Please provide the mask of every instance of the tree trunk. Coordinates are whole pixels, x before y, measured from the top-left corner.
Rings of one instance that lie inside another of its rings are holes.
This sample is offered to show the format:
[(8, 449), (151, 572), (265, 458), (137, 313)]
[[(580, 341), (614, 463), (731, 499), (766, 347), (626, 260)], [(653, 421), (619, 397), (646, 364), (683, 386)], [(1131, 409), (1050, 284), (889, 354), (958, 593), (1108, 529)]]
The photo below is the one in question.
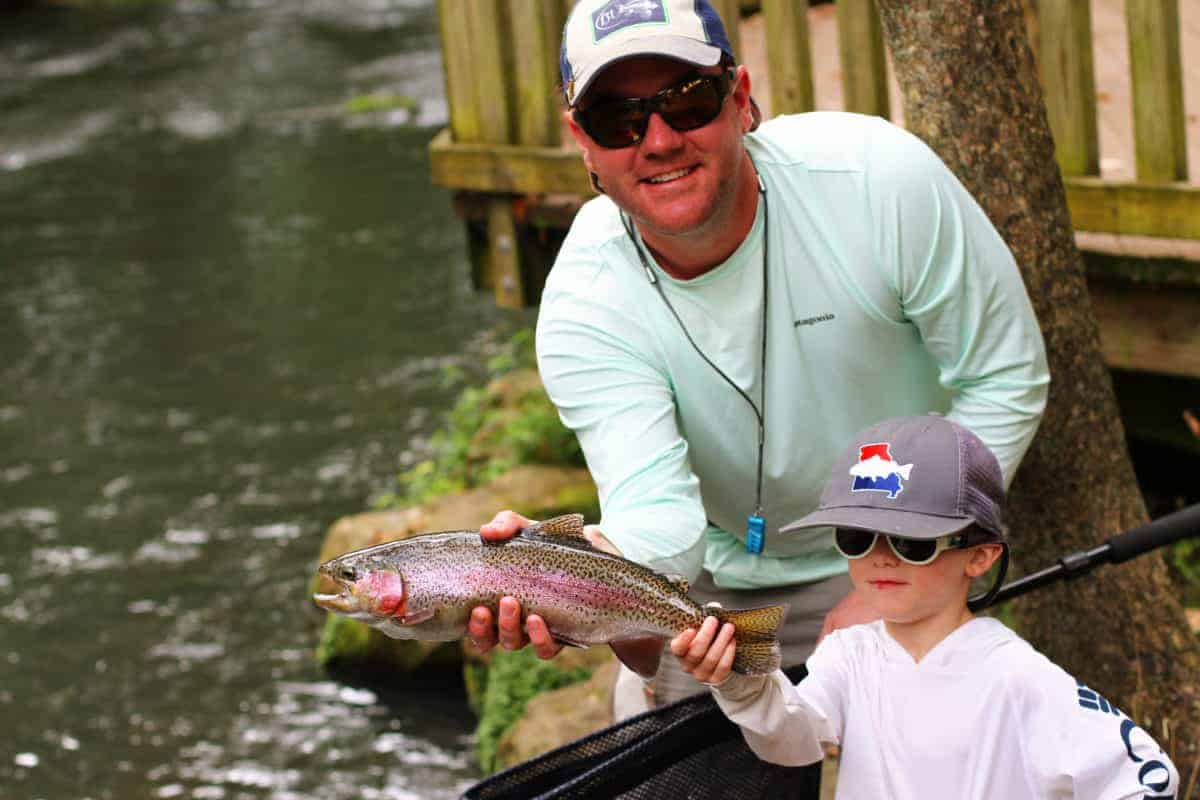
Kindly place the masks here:
[[(1016, 563), (1027, 571), (1050, 565), (1065, 553), (1097, 545), (1110, 536), (1146, 521), (1147, 515), (1130, 462), (1110, 378), (1099, 349), (1099, 331), (1089, 297), (1023, 17), (1021, 0), (876, 0), (904, 99), (906, 125), (940, 155), (982, 206), (1011, 249), (1020, 267), (1045, 338), (1052, 380), (1045, 418), (1012, 488), (1008, 517)], [(1014, 603), (1021, 632), (1043, 653), (1121, 707), (1174, 757), (1186, 788), (1196, 766), (1200, 726), (1200, 650), (1169, 583), (1161, 554), (1153, 553), (1118, 567), (1105, 567), (1085, 578), (1033, 593)]]

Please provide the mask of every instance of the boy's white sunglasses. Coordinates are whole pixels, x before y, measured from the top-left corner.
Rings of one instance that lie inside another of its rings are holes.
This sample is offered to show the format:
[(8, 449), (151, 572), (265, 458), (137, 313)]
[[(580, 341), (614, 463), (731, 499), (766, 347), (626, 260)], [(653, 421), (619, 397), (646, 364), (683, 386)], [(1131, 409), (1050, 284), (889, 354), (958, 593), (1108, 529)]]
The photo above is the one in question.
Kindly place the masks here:
[(931, 563), (945, 550), (965, 548), (970, 545), (970, 534), (964, 531), (939, 537), (935, 539), (913, 539), (875, 532), (838, 528), (835, 532), (835, 547), (846, 559), (858, 559), (866, 556), (872, 551), (879, 536), (883, 536), (894, 554), (904, 562), (915, 565), (925, 565)]

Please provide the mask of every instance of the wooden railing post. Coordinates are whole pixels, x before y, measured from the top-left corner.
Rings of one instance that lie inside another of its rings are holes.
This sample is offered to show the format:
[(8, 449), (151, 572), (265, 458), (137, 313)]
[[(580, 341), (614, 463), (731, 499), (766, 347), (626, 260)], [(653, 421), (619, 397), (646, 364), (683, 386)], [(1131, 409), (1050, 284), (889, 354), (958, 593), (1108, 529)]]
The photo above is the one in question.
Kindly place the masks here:
[(470, 33), (466, 17), (462, 14), (458, 0), (438, 0), (438, 15), (442, 57), (450, 124), (454, 140), (460, 142), (475, 142), (483, 140), (476, 104), (475, 67), (469, 43)]
[(1180, 18), (1177, 0), (1125, 0), (1130, 56), (1137, 171), (1139, 182), (1185, 181), (1188, 175), (1180, 45)]
[(512, 38), (506, 6), (509, 0), (457, 0), (451, 3), (455, 13), (465, 18), (474, 70), (471, 77), (476, 89), (475, 101), (483, 141), (508, 144), (514, 143), (515, 125), (513, 86)]
[(771, 110), (773, 115), (807, 112), (815, 109), (815, 95), (812, 76), (813, 72), (807, 20), (807, 2), (798, 3), (794, 0), (762, 0), (762, 11), (766, 31), (768, 63), (771, 69)]
[(1054, 138), (1058, 163), (1064, 175), (1099, 175), (1099, 156), (1089, 0), (1038, 0), (1039, 60), (1041, 79), (1050, 126)]
[[(513, 50), (514, 33), (509, 14), (509, 0), (438, 0), (438, 12), (447, 77), (447, 92), (452, 130), (455, 142), (511, 145), (530, 128), (547, 128), (543, 112), (534, 110), (518, 124), (517, 79), (518, 68)], [(497, 304), (506, 307), (522, 307), (525, 297), (512, 196), (496, 195), (489, 198), (486, 219), (486, 245), (478, 242), (471, 250), (480, 263), (472, 265), (481, 285), (492, 287)], [(523, 61), (521, 81), (535, 80), (546, 71), (530, 70)], [(544, 55), (544, 48), (537, 48), (539, 55)]]
[(558, 47), (565, 18), (561, 0), (510, 0), (511, 5), (515, 86), (517, 143), (529, 145), (558, 146), (561, 138)]
[(840, 58), (842, 70), (844, 106), (846, 110), (889, 118), (889, 108), (886, 57), (880, 20), (873, 0), (838, 0), (836, 5)]

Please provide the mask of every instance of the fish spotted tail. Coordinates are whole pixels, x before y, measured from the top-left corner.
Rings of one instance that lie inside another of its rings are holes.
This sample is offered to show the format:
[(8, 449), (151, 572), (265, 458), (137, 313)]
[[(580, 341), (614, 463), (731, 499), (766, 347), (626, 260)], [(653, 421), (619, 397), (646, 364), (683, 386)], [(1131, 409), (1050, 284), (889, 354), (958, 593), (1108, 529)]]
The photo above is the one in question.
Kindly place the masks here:
[(786, 604), (739, 610), (727, 609), (712, 604), (704, 609), (707, 614), (712, 614), (722, 623), (729, 622), (735, 626), (736, 651), (732, 670), (745, 675), (764, 675), (774, 672), (781, 665), (781, 651), (777, 633), (789, 608)]

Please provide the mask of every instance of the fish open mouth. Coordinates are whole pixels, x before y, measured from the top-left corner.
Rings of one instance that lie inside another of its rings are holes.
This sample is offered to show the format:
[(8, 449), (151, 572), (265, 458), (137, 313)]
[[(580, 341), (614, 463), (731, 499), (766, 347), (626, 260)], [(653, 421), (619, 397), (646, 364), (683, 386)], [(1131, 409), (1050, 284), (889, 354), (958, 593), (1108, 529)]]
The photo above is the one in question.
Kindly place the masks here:
[(343, 588), (339, 593), (317, 593), (313, 594), (313, 600), (316, 605), (327, 610), (347, 615), (357, 613), (360, 609), (358, 601), (347, 589)]
[(351, 577), (357, 578), (352, 574), (339, 574), (338, 565), (335, 560), (322, 565), (318, 571), (324, 578), (323, 583), (336, 585), (336, 592), (318, 592), (313, 594), (313, 601), (317, 606), (332, 612), (339, 613), (344, 615), (355, 616), (364, 611), (358, 598), (354, 592)]

